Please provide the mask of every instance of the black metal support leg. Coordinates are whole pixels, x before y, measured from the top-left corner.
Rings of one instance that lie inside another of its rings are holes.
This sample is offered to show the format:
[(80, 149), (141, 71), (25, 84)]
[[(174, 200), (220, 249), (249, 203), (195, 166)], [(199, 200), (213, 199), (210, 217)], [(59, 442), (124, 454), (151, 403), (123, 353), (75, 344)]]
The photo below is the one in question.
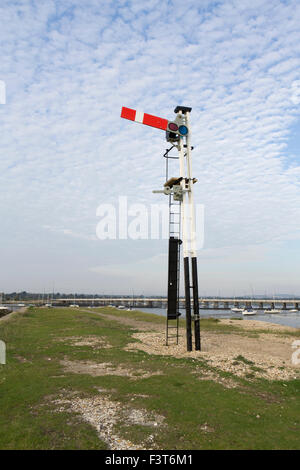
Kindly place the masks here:
[(169, 248), (168, 271), (168, 295), (167, 316), (168, 320), (177, 319), (178, 315), (178, 296), (179, 270), (178, 272), (179, 253), (181, 240), (170, 237), (169, 240)]
[(194, 319), (195, 341), (195, 349), (197, 350), (201, 350), (200, 329), (199, 307), (198, 281), (197, 266), (197, 258), (193, 256), (192, 261), (192, 272), (193, 294), (193, 301)]
[(191, 306), (190, 285), (190, 281), (189, 262), (189, 258), (185, 256), (184, 261), (184, 268), (185, 288), (185, 292), (186, 314), (186, 323), (187, 345), (187, 349), (188, 351), (192, 351), (192, 338), (191, 317)]

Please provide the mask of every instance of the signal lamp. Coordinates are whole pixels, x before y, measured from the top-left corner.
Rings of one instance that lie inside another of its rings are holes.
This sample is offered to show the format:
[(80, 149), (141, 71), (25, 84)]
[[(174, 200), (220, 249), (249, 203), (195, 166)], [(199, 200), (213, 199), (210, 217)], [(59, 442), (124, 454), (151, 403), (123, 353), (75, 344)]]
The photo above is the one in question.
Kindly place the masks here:
[(179, 129), (179, 133), (183, 136), (186, 136), (188, 133), (188, 128), (184, 125), (180, 125), (178, 131)]
[(168, 129), (173, 132), (179, 131), (178, 130), (178, 125), (174, 122), (170, 122), (168, 125)]
[(180, 115), (178, 116), (177, 116), (176, 120), (172, 122), (168, 122), (166, 133), (166, 140), (170, 142), (177, 142), (179, 141), (181, 137), (183, 137), (187, 136), (188, 132), (188, 128), (186, 125), (182, 124), (182, 116)]

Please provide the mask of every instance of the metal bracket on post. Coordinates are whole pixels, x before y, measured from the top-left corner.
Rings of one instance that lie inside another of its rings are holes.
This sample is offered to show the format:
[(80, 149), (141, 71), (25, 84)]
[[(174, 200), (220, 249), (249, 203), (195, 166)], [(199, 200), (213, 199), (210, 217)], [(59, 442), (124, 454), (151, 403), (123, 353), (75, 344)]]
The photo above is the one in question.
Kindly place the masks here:
[(152, 193), (157, 194), (161, 194), (170, 195), (172, 191), (171, 192), (171, 188), (167, 187), (166, 187), (162, 190), (153, 190)]
[(152, 193), (157, 194), (173, 195), (174, 200), (177, 201), (182, 201), (183, 199), (183, 193), (188, 192), (189, 192), (189, 189), (182, 189), (182, 187), (178, 185), (176, 185), (171, 188), (167, 186), (162, 190), (153, 190)]

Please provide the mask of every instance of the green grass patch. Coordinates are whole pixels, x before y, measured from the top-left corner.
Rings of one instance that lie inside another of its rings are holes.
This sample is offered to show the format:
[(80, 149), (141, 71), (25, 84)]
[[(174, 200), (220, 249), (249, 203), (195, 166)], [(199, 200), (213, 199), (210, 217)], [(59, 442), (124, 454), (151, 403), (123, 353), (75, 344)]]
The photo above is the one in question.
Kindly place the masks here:
[(253, 361), (249, 360), (243, 356), (242, 355), (238, 355), (238, 356), (234, 358), (234, 360), (240, 362), (244, 363), (248, 365), (253, 365), (254, 363)]
[[(153, 313), (147, 313), (136, 310), (126, 311), (128, 310), (120, 310), (116, 308), (110, 307), (101, 307), (92, 310), (105, 315), (109, 315), (121, 318), (128, 318), (134, 320), (138, 322), (147, 322), (151, 324), (156, 324), (165, 325), (166, 321), (166, 318), (160, 315)], [(222, 324), (220, 320), (215, 318), (201, 318), (201, 329), (203, 330), (224, 333), (231, 333), (235, 331), (237, 333), (245, 334), (244, 330), (234, 326)], [(179, 318), (179, 327), (185, 328), (186, 323), (184, 318)]]
[[(125, 351), (124, 347), (135, 340), (131, 337), (135, 329), (105, 316), (125, 317), (149, 323), (165, 323), (165, 318), (136, 311), (129, 312), (108, 308), (91, 311), (63, 308), (45, 309), (31, 308), (24, 314), (17, 315), (7, 322), (0, 322), (0, 337), (7, 344), (7, 365), (0, 365), (0, 449), (105, 449), (108, 445), (99, 438), (95, 428), (83, 420), (79, 413), (63, 411), (59, 413), (54, 402), (60, 395), (77, 394), (83, 397), (90, 397), (98, 393), (99, 388), (113, 401), (118, 401), (126, 409), (144, 410), (151, 415), (163, 416), (163, 425), (155, 427), (134, 424), (121, 419), (115, 426), (115, 431), (121, 437), (137, 443), (148, 442), (150, 448), (176, 449), (298, 449), (300, 443), (299, 380), (288, 382), (272, 382), (264, 380), (255, 380), (254, 364), (242, 356), (235, 358), (238, 363), (243, 362), (253, 367), (248, 380), (239, 378), (208, 366), (205, 360), (150, 355), (142, 351)], [(67, 372), (62, 365), (63, 360), (84, 363), (93, 362), (97, 364), (108, 363), (113, 367), (129, 370), (128, 374), (95, 376), (88, 373)], [(202, 329), (223, 333), (236, 333), (237, 327), (206, 318), (202, 323)], [(225, 379), (235, 380), (237, 388), (227, 388), (212, 380), (200, 380), (209, 370)], [(74, 337), (97, 337), (111, 347), (98, 347), (91, 345), (74, 346)]]

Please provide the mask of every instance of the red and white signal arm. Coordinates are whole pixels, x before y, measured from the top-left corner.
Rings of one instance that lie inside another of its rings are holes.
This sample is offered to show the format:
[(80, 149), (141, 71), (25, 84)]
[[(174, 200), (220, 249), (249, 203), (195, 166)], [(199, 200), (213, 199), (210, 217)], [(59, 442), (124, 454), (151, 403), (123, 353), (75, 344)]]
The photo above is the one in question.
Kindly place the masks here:
[(155, 116), (139, 111), (125, 107), (122, 107), (121, 116), (121, 118), (123, 118), (140, 123), (146, 125), (166, 131), (168, 126), (168, 120), (157, 116)]

